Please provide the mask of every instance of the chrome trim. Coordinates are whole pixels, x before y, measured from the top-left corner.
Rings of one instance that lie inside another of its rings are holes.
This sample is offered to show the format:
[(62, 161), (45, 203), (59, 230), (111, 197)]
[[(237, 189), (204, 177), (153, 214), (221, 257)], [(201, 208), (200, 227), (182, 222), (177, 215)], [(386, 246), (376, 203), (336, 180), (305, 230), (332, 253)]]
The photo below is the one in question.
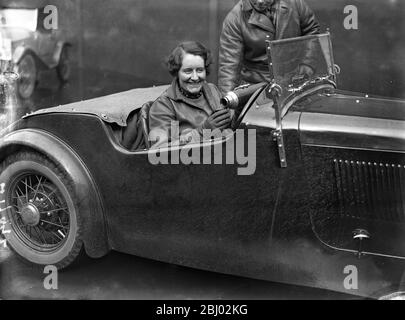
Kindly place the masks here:
[(268, 92), (272, 97), (275, 111), (276, 123), (276, 129), (272, 131), (272, 137), (275, 142), (276, 140), (278, 151), (280, 164), (281, 168), (287, 168), (287, 163), (285, 147), (283, 135), (281, 109), (278, 104), (278, 100), (282, 92), (281, 86), (274, 82), (270, 87)]
[(361, 117), (314, 113), (307, 113), (303, 112), (301, 117), (300, 126), (300, 137), (302, 145), (311, 145), (344, 148), (349, 148), (392, 151), (405, 153), (405, 121)]
[(319, 85), (317, 86), (300, 93), (295, 96), (290, 96), (283, 106), (282, 107), (281, 115), (283, 119), (285, 115), (294, 104), (298, 101), (305, 97), (313, 94), (318, 91), (326, 89), (333, 89), (335, 88), (332, 84), (328, 83), (329, 84), (325, 84)]

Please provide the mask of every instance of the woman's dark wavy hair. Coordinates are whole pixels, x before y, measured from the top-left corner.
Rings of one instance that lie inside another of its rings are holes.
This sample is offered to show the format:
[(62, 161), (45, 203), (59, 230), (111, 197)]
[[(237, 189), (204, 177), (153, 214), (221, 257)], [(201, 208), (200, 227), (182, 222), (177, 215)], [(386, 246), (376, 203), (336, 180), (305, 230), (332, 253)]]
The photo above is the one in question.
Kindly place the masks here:
[(177, 76), (178, 72), (181, 67), (183, 58), (185, 53), (187, 53), (200, 56), (204, 59), (207, 76), (210, 72), (210, 68), (209, 68), (212, 63), (212, 59), (211, 52), (205, 46), (200, 43), (196, 41), (187, 41), (179, 44), (166, 59), (166, 65), (170, 74), (174, 77)]

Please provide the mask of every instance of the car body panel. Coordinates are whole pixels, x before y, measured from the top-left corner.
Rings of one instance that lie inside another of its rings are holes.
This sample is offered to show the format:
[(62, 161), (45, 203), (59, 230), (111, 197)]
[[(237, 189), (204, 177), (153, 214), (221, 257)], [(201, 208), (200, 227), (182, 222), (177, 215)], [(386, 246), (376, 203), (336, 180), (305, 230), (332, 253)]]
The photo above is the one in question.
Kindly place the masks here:
[[(365, 254), (374, 254), (405, 259), (404, 239), (405, 235), (404, 212), (404, 169), (405, 159), (403, 153), (349, 149), (313, 146), (303, 146), (303, 155), (308, 173), (312, 178), (310, 182), (311, 195), (313, 200), (310, 210), (315, 231), (321, 240), (332, 247)], [(356, 229), (367, 230), (370, 237), (360, 242), (354, 238)]]
[(300, 128), (301, 140), (304, 145), (311, 145), (328, 146), (340, 148), (350, 148), (375, 150), (395, 151), (405, 153), (405, 121), (371, 118), (352, 116), (345, 116), (321, 113), (303, 113), (301, 117)]
[(381, 119), (400, 120), (405, 121), (405, 101), (400, 99), (394, 99), (385, 97), (374, 97), (370, 95), (332, 89), (312, 95), (294, 105), (293, 110), (298, 111), (304, 111), (310, 113), (316, 113), (333, 114), (345, 116), (373, 118)]
[[(20, 127), (40, 128), (62, 138), (78, 154), (92, 175), (99, 190), (106, 215), (109, 243), (112, 249), (140, 256), (203, 269), (257, 278), (318, 287), (366, 296), (378, 296), (382, 289), (391, 288), (401, 282), (401, 271), (400, 264), (381, 266), (377, 257), (366, 256), (359, 260), (354, 252), (335, 251), (321, 245), (312, 224), (308, 208), (308, 191), (312, 181), (302, 162), (301, 155), (294, 152), (299, 146), (299, 139), (296, 129), (285, 130), (289, 166), (285, 169), (279, 169), (275, 143), (271, 140), (271, 128), (243, 123), (240, 128), (257, 130), (257, 161), (255, 175), (245, 177), (236, 175), (237, 165), (151, 165), (146, 151), (130, 152), (119, 146), (109, 128), (109, 124), (92, 115), (70, 114), (45, 114), (28, 117)], [(359, 290), (353, 292), (344, 288), (344, 268), (348, 265), (356, 265), (362, 273)], [(290, 127), (298, 127), (298, 116), (293, 114)], [(226, 143), (221, 143), (223, 148), (227, 148)], [(103, 150), (104, 158), (98, 150)], [(96, 150), (88, 146), (97, 146)]]

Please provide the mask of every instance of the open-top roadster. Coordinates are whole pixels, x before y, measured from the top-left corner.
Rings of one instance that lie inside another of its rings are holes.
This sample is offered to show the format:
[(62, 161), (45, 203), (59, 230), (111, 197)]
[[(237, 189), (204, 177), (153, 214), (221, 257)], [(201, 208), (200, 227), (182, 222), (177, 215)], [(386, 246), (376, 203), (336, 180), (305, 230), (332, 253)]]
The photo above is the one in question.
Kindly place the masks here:
[[(202, 269), (262, 279), (305, 285), (373, 297), (401, 290), (405, 255), (404, 193), (405, 189), (405, 102), (336, 90), (336, 71), (329, 34), (268, 42), (275, 82), (263, 86), (254, 92), (233, 123), (234, 132), (224, 137), (195, 144), (154, 149), (122, 147), (128, 117), (139, 116), (139, 135), (148, 142), (147, 102), (155, 99), (166, 87), (139, 89), (33, 112), (2, 131), (0, 143), (0, 182), (3, 188), (0, 197), (5, 228), (12, 232), (4, 234), (8, 244), (18, 255), (35, 264), (66, 267), (84, 250), (90, 257), (101, 257), (111, 249), (140, 256)], [(241, 149), (250, 161), (244, 174), (239, 174)], [(195, 155), (190, 163), (179, 162), (179, 155)], [(156, 164), (150, 159), (168, 159)]]

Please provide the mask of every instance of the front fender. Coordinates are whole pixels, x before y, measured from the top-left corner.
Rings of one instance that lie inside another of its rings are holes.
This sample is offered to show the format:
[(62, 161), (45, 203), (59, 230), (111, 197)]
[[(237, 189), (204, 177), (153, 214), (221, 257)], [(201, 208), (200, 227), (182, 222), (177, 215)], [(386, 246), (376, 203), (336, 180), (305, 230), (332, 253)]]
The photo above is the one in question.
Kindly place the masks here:
[(10, 133), (0, 139), (0, 161), (13, 152), (17, 152), (23, 148), (36, 151), (44, 155), (57, 164), (63, 167), (69, 175), (73, 182), (74, 186), (74, 190), (79, 200), (79, 210), (83, 223), (83, 239), (87, 255), (94, 257), (100, 257), (106, 254), (110, 248), (108, 241), (107, 229), (103, 206), (100, 195), (88, 169), (78, 155), (68, 145), (58, 138), (44, 131), (35, 129), (22, 129)]
[(61, 57), (62, 50), (64, 46), (71, 46), (71, 44), (67, 42), (63, 41), (58, 41), (56, 45), (55, 50), (53, 56), (53, 61), (55, 61), (57, 65), (58, 64), (60, 60), (60, 55)]

